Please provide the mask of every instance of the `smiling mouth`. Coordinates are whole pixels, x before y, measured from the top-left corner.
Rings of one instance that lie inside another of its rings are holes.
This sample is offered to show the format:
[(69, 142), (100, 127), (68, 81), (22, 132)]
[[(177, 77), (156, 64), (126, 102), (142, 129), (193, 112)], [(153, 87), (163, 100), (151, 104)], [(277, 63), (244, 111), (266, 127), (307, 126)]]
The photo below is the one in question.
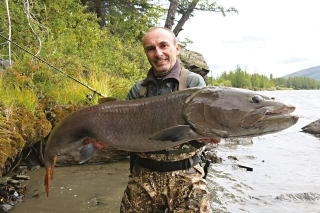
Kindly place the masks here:
[(155, 64), (158, 65), (162, 65), (166, 63), (168, 61), (166, 59), (163, 59), (155, 61)]

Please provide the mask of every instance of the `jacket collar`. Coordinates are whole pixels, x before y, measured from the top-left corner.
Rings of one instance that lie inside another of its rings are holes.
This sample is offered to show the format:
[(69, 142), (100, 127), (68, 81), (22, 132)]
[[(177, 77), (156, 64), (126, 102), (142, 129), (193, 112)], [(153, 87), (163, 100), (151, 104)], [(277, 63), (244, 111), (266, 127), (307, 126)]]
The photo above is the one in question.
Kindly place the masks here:
[[(175, 64), (172, 68), (170, 72), (161, 80), (163, 80), (171, 78), (172, 79), (176, 79), (179, 83), (180, 77), (180, 72), (181, 72), (180, 68), (180, 64), (178, 60), (177, 60)], [(146, 79), (142, 82), (142, 86), (146, 86), (150, 81), (155, 83), (156, 81), (156, 76), (154, 75), (153, 68), (150, 68), (147, 75)]]

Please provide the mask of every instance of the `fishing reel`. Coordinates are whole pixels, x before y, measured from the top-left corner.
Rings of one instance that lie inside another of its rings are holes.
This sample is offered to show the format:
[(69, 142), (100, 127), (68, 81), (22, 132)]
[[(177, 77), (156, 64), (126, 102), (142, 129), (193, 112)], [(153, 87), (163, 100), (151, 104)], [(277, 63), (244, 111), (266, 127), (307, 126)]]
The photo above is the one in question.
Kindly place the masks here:
[(87, 100), (92, 101), (93, 101), (94, 97), (96, 96), (97, 92), (93, 92), (92, 94), (87, 94), (86, 96)]

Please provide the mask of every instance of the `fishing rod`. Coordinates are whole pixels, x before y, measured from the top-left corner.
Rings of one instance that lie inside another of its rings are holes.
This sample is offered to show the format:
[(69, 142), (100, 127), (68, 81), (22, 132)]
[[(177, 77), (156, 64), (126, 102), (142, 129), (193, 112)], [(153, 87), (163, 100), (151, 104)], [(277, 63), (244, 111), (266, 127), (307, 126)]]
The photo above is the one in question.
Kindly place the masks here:
[(0, 36), (6, 40), (11, 43), (28, 53), (42, 62), (46, 64), (50, 67), (58, 71), (68, 77), (80, 84), (84, 86), (88, 89), (92, 91), (93, 93), (93, 95), (87, 95), (87, 99), (89, 97), (94, 98), (92, 97), (96, 94), (102, 97), (106, 97), (106, 96), (102, 94), (98, 91), (88, 85), (85, 84), (79, 80), (65, 72), (51, 64), (38, 56), (34, 54), (25, 48), (21, 46), (13, 41), (7, 38), (0, 33)]

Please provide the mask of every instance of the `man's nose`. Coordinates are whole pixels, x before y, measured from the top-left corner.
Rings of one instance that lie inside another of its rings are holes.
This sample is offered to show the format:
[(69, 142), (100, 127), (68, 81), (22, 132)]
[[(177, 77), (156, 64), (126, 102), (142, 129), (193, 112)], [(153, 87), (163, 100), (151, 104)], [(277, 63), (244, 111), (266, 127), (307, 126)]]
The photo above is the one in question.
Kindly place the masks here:
[(163, 52), (161, 48), (157, 47), (155, 49), (155, 55), (158, 56), (162, 56), (163, 54)]

